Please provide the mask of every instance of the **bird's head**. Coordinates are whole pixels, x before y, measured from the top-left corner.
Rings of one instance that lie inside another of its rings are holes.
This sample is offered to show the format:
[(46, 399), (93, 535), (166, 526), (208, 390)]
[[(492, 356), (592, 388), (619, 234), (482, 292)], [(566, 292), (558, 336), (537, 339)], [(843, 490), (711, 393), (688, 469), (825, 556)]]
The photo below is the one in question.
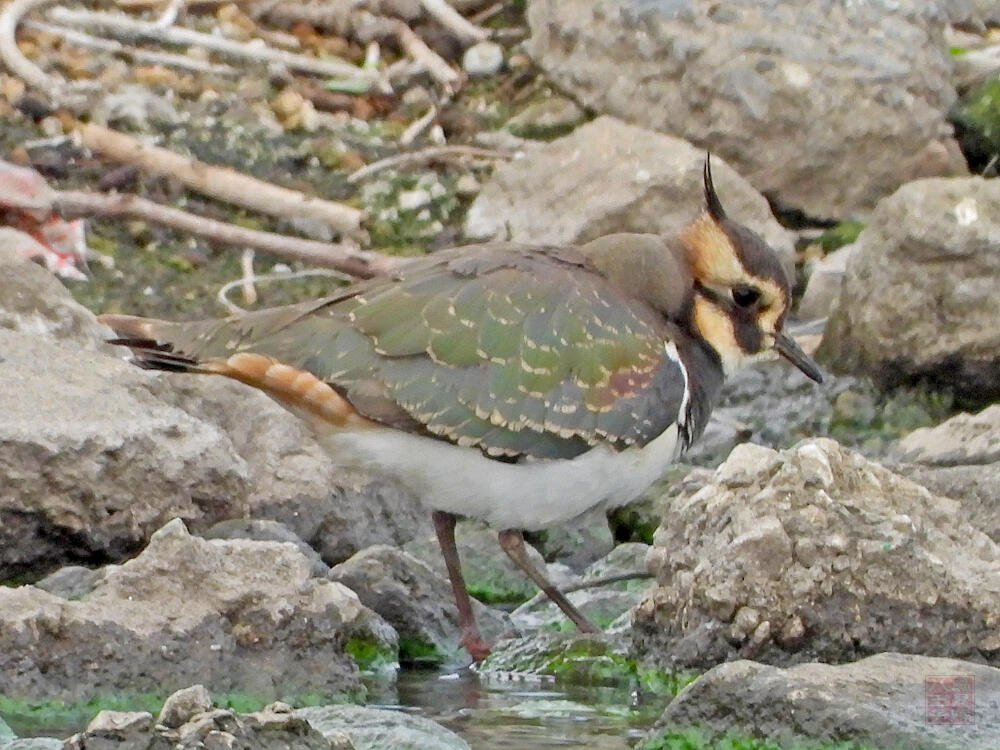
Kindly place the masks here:
[(749, 362), (777, 354), (789, 360), (807, 376), (817, 382), (822, 382), (822, 376), (817, 366), (782, 329), (791, 303), (791, 292), (788, 278), (777, 254), (763, 239), (746, 227), (728, 218), (715, 191), (711, 175), (710, 158), (706, 157), (704, 172), (705, 211), (681, 232), (680, 237), (693, 280), (693, 301), (690, 310), (690, 325), (718, 353), (727, 375)]

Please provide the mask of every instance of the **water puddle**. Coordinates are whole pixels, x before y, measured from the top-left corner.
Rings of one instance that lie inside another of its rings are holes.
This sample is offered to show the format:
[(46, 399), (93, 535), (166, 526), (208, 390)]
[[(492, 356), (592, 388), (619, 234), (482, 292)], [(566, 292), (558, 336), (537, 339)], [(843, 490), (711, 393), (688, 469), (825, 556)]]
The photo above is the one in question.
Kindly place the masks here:
[(401, 670), (395, 683), (369, 684), (369, 705), (409, 711), (441, 723), (464, 738), (474, 750), (541, 750), (547, 748), (598, 747), (602, 750), (628, 750), (641, 738), (663, 710), (666, 700), (656, 700), (636, 707), (629, 688), (586, 687), (486, 678), (464, 669), (456, 672), (421, 670)]

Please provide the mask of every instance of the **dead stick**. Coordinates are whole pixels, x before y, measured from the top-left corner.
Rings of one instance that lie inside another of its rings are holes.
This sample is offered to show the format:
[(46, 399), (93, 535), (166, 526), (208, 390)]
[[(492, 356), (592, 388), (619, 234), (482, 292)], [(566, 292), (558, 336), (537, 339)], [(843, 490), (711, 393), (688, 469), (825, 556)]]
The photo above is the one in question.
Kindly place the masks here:
[(76, 26), (98, 28), (110, 34), (171, 44), (199, 46), (206, 49), (253, 62), (281, 63), (290, 69), (322, 76), (341, 78), (346, 77), (366, 80), (374, 83), (381, 82), (381, 75), (376, 71), (366, 70), (344, 61), (324, 60), (273, 48), (256, 46), (179, 27), (162, 28), (155, 23), (136, 20), (121, 15), (56, 7), (47, 14), (54, 22)]
[(482, 41), (489, 37), (489, 31), (470, 22), (461, 15), (444, 0), (421, 0), (422, 5), (426, 12), (441, 24), (467, 43)]
[(389, 168), (419, 164), (439, 159), (461, 157), (466, 156), (487, 159), (507, 159), (511, 156), (503, 152), (463, 145), (446, 145), (430, 147), (417, 151), (398, 154), (373, 162), (358, 169), (347, 177), (347, 183), (356, 183), (378, 172)]
[(405, 259), (359, 249), (352, 245), (326, 243), (255, 230), (195, 215), (175, 208), (164, 206), (138, 196), (126, 194), (102, 194), (83, 191), (57, 191), (51, 201), (52, 208), (66, 216), (129, 216), (160, 224), (219, 243), (253, 248), (282, 258), (340, 270), (355, 277), (366, 278), (387, 273), (405, 261)]
[(396, 20), (392, 24), (401, 47), (406, 51), (407, 55), (423, 65), (431, 76), (448, 90), (461, 82), (461, 75), (449, 66), (447, 62), (429, 47), (406, 23)]
[(46, 95), (55, 105), (75, 107), (81, 105), (85, 100), (80, 90), (85, 86), (71, 85), (59, 76), (48, 74), (22, 54), (16, 43), (16, 30), (24, 15), (32, 10), (50, 3), (55, 0), (14, 0), (6, 5), (0, 13), (0, 59), (10, 72), (21, 79), (29, 86), (37, 89)]
[(152, 173), (176, 177), (194, 190), (209, 196), (274, 216), (283, 217), (311, 217), (322, 221), (341, 232), (350, 233), (359, 231), (363, 212), (352, 207), (318, 198), (307, 196), (300, 192), (262, 181), (229, 168), (209, 165), (162, 148), (145, 144), (130, 136), (93, 123), (81, 125), (79, 131), (84, 145), (116, 161), (137, 166)]
[(199, 60), (186, 55), (146, 50), (130, 47), (113, 40), (96, 37), (83, 32), (45, 22), (29, 20), (24, 22), (24, 27), (61, 36), (65, 41), (73, 45), (96, 49), (119, 55), (133, 62), (156, 64), (204, 73), (231, 76), (243, 75), (243, 71), (228, 65)]

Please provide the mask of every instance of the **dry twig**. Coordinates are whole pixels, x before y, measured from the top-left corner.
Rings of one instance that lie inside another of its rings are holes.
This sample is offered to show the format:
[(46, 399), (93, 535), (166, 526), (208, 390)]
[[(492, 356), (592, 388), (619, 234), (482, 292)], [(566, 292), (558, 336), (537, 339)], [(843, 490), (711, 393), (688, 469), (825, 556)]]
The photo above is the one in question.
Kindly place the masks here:
[(486, 40), (489, 36), (489, 31), (470, 22), (461, 15), (444, 0), (421, 0), (421, 4), (427, 13), (466, 43), (471, 43)]
[(32, 29), (61, 36), (68, 42), (74, 45), (105, 51), (122, 57), (131, 61), (162, 65), (202, 73), (230, 76), (242, 75), (242, 71), (228, 65), (208, 62), (184, 55), (140, 49), (127, 46), (113, 40), (96, 37), (83, 32), (40, 21), (29, 20), (24, 22), (25, 26)]
[(431, 147), (417, 151), (398, 154), (369, 164), (360, 168), (347, 177), (347, 182), (354, 184), (384, 169), (419, 164), (441, 159), (468, 157), (487, 159), (508, 159), (512, 156), (504, 152), (464, 145), (448, 145)]
[(319, 59), (261, 45), (248, 44), (180, 27), (162, 28), (155, 23), (132, 19), (122, 15), (57, 7), (48, 12), (49, 18), (58, 23), (99, 29), (118, 38), (147, 40), (182, 45), (192, 45), (247, 61), (283, 64), (290, 69), (321, 76), (341, 78), (347, 77), (364, 80), (374, 84), (382, 84), (382, 77), (377, 71), (367, 70), (343, 61)]
[(395, 19), (392, 24), (396, 38), (400, 45), (411, 58), (423, 65), (430, 75), (449, 92), (458, 86), (463, 77), (435, 52), (404, 22)]
[(77, 107), (83, 104), (85, 100), (80, 90), (87, 87), (69, 83), (59, 76), (48, 74), (22, 54), (16, 43), (16, 29), (24, 15), (33, 10), (50, 3), (55, 0), (11, 0), (0, 13), (0, 59), (11, 73), (20, 78), (29, 86), (39, 90), (55, 104), (61, 106)]
[(360, 229), (362, 212), (352, 207), (318, 198), (307, 196), (300, 192), (265, 182), (225, 167), (209, 165), (162, 148), (146, 144), (128, 135), (96, 124), (82, 124), (79, 131), (84, 145), (116, 161), (136, 165), (149, 172), (173, 176), (194, 190), (218, 199), (278, 217), (308, 217), (318, 219), (341, 232), (354, 233)]
[(161, 205), (142, 197), (126, 194), (99, 194), (82, 191), (56, 191), (51, 200), (52, 208), (65, 216), (130, 216), (166, 226), (223, 244), (249, 247), (286, 259), (339, 270), (359, 278), (368, 278), (387, 273), (405, 261), (405, 259), (359, 249), (355, 245), (326, 243), (255, 230), (199, 216), (177, 209)]

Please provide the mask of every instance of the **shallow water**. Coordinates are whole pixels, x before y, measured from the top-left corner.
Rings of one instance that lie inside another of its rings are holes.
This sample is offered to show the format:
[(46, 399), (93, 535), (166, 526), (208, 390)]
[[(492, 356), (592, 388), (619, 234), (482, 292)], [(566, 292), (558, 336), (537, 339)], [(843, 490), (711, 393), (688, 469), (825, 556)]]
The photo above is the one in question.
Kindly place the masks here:
[(478, 675), (465, 669), (449, 672), (402, 670), (395, 684), (370, 684), (369, 705), (410, 711), (437, 721), (463, 737), (474, 750), (540, 750), (548, 748), (593, 747), (603, 750), (628, 750), (640, 739), (662, 711), (666, 701), (654, 701), (635, 707), (632, 692), (626, 688), (577, 687), (530, 681), (503, 681)]

